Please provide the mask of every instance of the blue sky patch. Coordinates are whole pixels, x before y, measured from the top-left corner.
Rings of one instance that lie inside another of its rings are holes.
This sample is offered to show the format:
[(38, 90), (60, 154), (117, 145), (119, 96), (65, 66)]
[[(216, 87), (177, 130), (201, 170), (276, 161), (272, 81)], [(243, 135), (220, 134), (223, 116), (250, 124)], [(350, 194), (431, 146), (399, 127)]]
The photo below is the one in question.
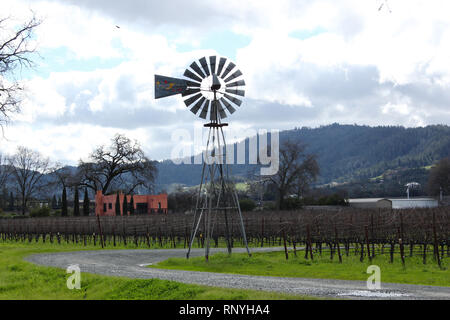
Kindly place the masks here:
[[(232, 60), (236, 60), (236, 54), (238, 49), (248, 46), (251, 41), (251, 37), (234, 33), (234, 32), (227, 30), (222, 30), (209, 33), (205, 38), (201, 39), (199, 47), (203, 49), (212, 49), (218, 52), (219, 55), (229, 58)], [(182, 52), (188, 52), (197, 49), (199, 49), (189, 44), (178, 44), (177, 47), (177, 51)]]
[(317, 27), (317, 28), (310, 30), (304, 30), (306, 29), (301, 30), (297, 30), (289, 33), (289, 36), (295, 38), (302, 40), (316, 36), (322, 33), (326, 32), (326, 30), (325, 29), (321, 27)]
[(93, 71), (97, 69), (109, 69), (117, 66), (126, 60), (126, 57), (110, 58), (93, 57), (86, 59), (80, 59), (71, 51), (65, 47), (58, 47), (60, 48), (44, 49), (38, 50), (41, 57), (37, 57), (34, 61), (36, 64), (36, 68), (21, 71), (21, 78), (29, 79), (36, 76), (39, 76), (43, 78), (47, 78), (51, 72), (87, 71)]

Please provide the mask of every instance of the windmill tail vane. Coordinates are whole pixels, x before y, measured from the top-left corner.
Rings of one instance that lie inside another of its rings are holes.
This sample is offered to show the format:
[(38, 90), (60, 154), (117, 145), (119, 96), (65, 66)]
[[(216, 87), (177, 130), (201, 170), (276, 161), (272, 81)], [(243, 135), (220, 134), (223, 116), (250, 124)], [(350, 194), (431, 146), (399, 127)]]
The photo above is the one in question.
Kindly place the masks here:
[(169, 77), (155, 74), (155, 99), (157, 99), (174, 95), (182, 93), (186, 91), (188, 85), (186, 80), (174, 78)]

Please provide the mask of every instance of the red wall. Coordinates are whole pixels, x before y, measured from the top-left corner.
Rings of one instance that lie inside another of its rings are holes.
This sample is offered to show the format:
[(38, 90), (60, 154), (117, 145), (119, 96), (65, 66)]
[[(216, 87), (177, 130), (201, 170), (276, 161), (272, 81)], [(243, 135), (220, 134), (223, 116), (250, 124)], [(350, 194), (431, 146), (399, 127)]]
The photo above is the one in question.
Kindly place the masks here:
[[(164, 213), (167, 213), (168, 206), (167, 201), (167, 194), (161, 194), (157, 195), (133, 195), (135, 214), (137, 210), (137, 203), (146, 203), (148, 208), (147, 214), (151, 214), (152, 212), (157, 213), (159, 209)], [(117, 194), (109, 195), (104, 196), (100, 190), (96, 192), (95, 201), (96, 205), (95, 210), (96, 215), (106, 215), (110, 216), (115, 215), (115, 206)], [(123, 215), (123, 203), (124, 195), (120, 191), (119, 195), (120, 207), (121, 215)], [(131, 195), (127, 195), (128, 208), (130, 208)], [(104, 211), (104, 204), (106, 204), (106, 211)]]

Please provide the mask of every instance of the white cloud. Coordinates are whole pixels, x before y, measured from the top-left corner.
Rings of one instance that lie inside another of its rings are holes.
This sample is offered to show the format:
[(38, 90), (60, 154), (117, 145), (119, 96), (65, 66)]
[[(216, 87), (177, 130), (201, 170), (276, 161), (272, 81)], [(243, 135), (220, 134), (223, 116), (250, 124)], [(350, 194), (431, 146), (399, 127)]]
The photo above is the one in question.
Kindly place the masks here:
[(21, 124), (10, 127), (7, 131), (6, 138), (1, 138), (2, 152), (9, 154), (13, 154), (16, 150), (17, 145), (25, 146), (34, 150), (39, 150), (41, 154), (54, 160), (62, 161), (67, 164), (76, 165), (79, 159), (87, 160), (87, 158), (94, 148), (100, 145), (110, 144), (110, 139), (117, 133), (121, 133), (132, 139), (139, 141), (148, 152), (148, 144), (151, 134), (146, 130), (141, 128), (132, 130), (127, 130), (108, 127), (85, 124), (67, 124), (60, 126), (37, 126), (31, 127), (25, 124)]
[(389, 102), (385, 105), (381, 107), (383, 115), (384, 114), (397, 113), (401, 115), (408, 115), (410, 112), (410, 110), (407, 104), (393, 104)]
[[(9, 150), (19, 143), (30, 146), (52, 157), (74, 161), (85, 156), (99, 143), (106, 143), (114, 133), (122, 131), (135, 136), (156, 159), (170, 156), (170, 132), (175, 128), (192, 128), (197, 117), (189, 113), (179, 97), (153, 100), (153, 78), (155, 73), (181, 77), (184, 70), (192, 61), (206, 55), (216, 54), (214, 48), (202, 47), (202, 39), (224, 29), (250, 37), (250, 44), (236, 51), (236, 63), (244, 74), (246, 85), (246, 99), (239, 111), (228, 119), (236, 129), (284, 129), (306, 125), (312, 126), (334, 122), (370, 124), (396, 124), (414, 126), (439, 122), (450, 123), (450, 114), (446, 109), (450, 101), (450, 65), (450, 23), (447, 18), (450, 6), (447, 1), (387, 1), (391, 10), (378, 10), (381, 1), (346, 0), (337, 2), (329, 0), (303, 1), (229, 1), (226, 6), (219, 2), (175, 1), (165, 3), (137, 0), (124, 2), (98, 1), (20, 1), (0, 2), (0, 10), (20, 18), (29, 16), (28, 7), (46, 19), (36, 34), (36, 41), (42, 49), (66, 48), (76, 58), (93, 63), (94, 59), (120, 58), (118, 63), (108, 68), (77, 71), (53, 72), (47, 77), (35, 77), (27, 82), (28, 93), (16, 122), (7, 128), (7, 135), (14, 136), (14, 141), (1, 143), (1, 150)], [(180, 53), (179, 46), (190, 43), (196, 50)], [(53, 61), (44, 61), (51, 67)]]

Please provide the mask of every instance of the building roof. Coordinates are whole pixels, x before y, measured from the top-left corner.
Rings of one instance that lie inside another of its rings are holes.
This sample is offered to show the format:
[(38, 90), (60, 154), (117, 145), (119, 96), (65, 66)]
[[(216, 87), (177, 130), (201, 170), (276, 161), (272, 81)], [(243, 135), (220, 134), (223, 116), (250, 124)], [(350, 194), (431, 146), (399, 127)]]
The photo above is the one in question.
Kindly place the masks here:
[(437, 201), (436, 199), (430, 198), (408, 198), (410, 199), (404, 198), (384, 198), (380, 200), (397, 201), (406, 201), (410, 202), (417, 201)]
[(377, 202), (381, 200), (398, 201), (437, 201), (436, 199), (432, 198), (408, 198), (410, 199), (404, 198), (355, 198), (353, 199), (348, 199), (349, 203), (370, 203)]
[(385, 198), (355, 198), (353, 199), (348, 199), (349, 203), (363, 203), (372, 202), (376, 202)]

